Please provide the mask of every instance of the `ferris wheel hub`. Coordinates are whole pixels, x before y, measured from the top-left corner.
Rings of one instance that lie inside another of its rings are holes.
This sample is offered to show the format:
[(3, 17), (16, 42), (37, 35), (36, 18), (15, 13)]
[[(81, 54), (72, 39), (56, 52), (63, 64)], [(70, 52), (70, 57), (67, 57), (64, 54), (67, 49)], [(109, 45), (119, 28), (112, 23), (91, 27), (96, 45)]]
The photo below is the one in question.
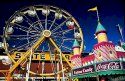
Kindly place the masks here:
[(49, 30), (44, 30), (43, 32), (43, 36), (48, 37), (52, 36), (51, 35), (51, 31)]

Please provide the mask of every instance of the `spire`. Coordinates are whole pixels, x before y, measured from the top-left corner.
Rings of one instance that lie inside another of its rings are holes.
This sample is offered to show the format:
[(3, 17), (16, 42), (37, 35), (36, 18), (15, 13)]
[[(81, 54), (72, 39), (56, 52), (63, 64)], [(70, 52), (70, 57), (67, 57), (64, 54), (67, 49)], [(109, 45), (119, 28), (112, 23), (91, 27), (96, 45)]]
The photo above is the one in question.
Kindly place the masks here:
[(96, 35), (101, 32), (106, 32), (106, 30), (103, 25), (102, 25), (99, 21), (96, 29), (96, 33), (95, 31)]
[(75, 39), (73, 45), (72, 50), (73, 48), (73, 54), (76, 55), (80, 55), (81, 54), (80, 51), (80, 46), (77, 40), (78, 39)]
[(75, 39), (73, 44), (73, 48), (76, 47), (80, 47), (80, 46), (77, 40)]
[(98, 22), (98, 23), (95, 34), (96, 34), (98, 42), (98, 43), (103, 42), (108, 42), (108, 39), (106, 34), (106, 30), (100, 22)]

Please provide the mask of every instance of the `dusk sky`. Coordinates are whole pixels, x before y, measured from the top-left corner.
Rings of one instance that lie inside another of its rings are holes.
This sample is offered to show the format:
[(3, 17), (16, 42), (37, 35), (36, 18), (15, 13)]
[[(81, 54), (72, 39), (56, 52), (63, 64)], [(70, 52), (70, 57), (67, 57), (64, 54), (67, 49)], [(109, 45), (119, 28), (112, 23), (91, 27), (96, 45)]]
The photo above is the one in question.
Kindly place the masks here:
[[(92, 8), (96, 6), (98, 6), (99, 16), (100, 16), (100, 20), (102, 24), (106, 29), (107, 30), (107, 34), (109, 41), (111, 41), (116, 45), (121, 38), (119, 33), (118, 28), (116, 25), (118, 24), (125, 30), (124, 18), (124, 14), (123, 1), (121, 0), (14, 0), (9, 1), (3, 0), (5, 1), (0, 1), (0, 35), (2, 35), (2, 31), (4, 26), (5, 26), (5, 21), (7, 21), (12, 14), (17, 10), (23, 7), (34, 5), (41, 5), (39, 4), (51, 5), (56, 6), (65, 10), (74, 16), (75, 18), (78, 22), (82, 29), (84, 38), (85, 45), (86, 47), (85, 52), (90, 52), (91, 49), (92, 51), (93, 45), (97, 43), (97, 41), (98, 40), (94, 39), (94, 35), (97, 25), (97, 21), (96, 12), (88, 12), (88, 9)], [(125, 37), (124, 35), (124, 40), (125, 42)], [(123, 34), (125, 35), (125, 32)]]

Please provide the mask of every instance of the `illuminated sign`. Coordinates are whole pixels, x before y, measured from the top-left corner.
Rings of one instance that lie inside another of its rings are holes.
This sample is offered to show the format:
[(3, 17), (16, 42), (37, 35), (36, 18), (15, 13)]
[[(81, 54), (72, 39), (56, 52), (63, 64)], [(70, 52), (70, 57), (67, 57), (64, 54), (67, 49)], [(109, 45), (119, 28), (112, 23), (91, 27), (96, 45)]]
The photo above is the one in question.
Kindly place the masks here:
[(115, 70), (122, 70), (123, 69), (124, 71), (125, 67), (125, 62), (117, 61), (113, 61), (115, 62), (104, 62), (92, 65), (86, 66), (81, 68), (73, 69), (72, 73), (73, 75), (74, 76), (79, 75), (83, 75), (87, 73), (99, 72), (102, 71)]
[(104, 62), (102, 63), (96, 64), (96, 71), (100, 71), (111, 70), (117, 70), (121, 69), (121, 67), (120, 62)]
[(122, 66), (125, 71), (125, 62), (122, 62)]
[(91, 73), (95, 71), (94, 68), (94, 67), (95, 66), (92, 65), (88, 66), (76, 69), (73, 70), (73, 75), (83, 74), (87, 73)]
[[(42, 53), (44, 52), (40, 53), (34, 53), (32, 56), (32, 60), (45, 60), (46, 61), (55, 60), (55, 54), (51, 54), (48, 52)], [(12, 55), (11, 55), (15, 60), (20, 58), (25, 55), (23, 54), (26, 52), (16, 52)], [(70, 54), (64, 54), (66, 58), (70, 61), (72, 55)]]

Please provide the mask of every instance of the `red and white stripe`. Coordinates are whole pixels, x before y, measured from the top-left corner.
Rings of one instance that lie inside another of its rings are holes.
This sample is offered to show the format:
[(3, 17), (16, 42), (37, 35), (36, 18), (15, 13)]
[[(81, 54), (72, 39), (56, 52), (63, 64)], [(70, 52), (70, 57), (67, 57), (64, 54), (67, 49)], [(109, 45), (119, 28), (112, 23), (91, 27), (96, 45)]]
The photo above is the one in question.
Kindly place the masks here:
[(104, 47), (103, 45), (101, 48), (100, 46), (100, 50), (104, 53), (102, 54), (103, 58), (107, 59), (104, 61), (110, 60), (110, 57), (107, 51), (106, 52), (107, 49), (102, 47)]
[(114, 46), (110, 46), (111, 50), (112, 49), (115, 59), (118, 59), (115, 48)]
[(95, 56), (95, 61), (98, 62), (102, 61), (102, 57), (98, 57), (98, 53), (99, 49), (95, 49), (97, 50), (94, 50)]
[(98, 62), (99, 61), (98, 57), (97, 53), (98, 55), (97, 49), (95, 49), (94, 52), (95, 57), (95, 61)]
[(75, 69), (77, 67), (81, 67), (82, 64), (81, 59), (82, 58), (79, 57), (75, 58), (71, 61), (74, 61), (75, 64), (74, 65)]
[[(109, 44), (108, 46), (105, 47), (109, 50), (107, 51), (110, 51), (111, 51), (113, 52), (112, 56), (109, 57), (112, 59), (110, 60), (115, 60), (116, 58), (116, 54), (114, 53), (112, 47), (111, 48)], [(109, 56), (110, 54), (110, 52), (109, 52)]]

